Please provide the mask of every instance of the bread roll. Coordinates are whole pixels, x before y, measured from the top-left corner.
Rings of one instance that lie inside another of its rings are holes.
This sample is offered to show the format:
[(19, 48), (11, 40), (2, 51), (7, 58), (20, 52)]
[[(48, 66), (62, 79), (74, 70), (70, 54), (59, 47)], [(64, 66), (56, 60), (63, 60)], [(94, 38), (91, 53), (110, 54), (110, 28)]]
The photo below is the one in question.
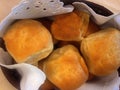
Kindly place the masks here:
[(81, 47), (81, 51), (86, 61), (88, 68), (90, 72), (91, 73), (97, 76), (105, 76), (110, 74), (117, 70), (120, 66), (120, 31), (116, 29), (112, 28), (108, 28), (106, 29), (105, 29), (90, 35), (86, 38), (82, 40)]
[(8, 51), (15, 60), (18, 63), (22, 63), (24, 62), (32, 64), (36, 63), (37, 61), (42, 59), (43, 58), (47, 57), (51, 52), (53, 50), (53, 46), (51, 34), (49, 32), (40, 22), (33, 20), (19, 20), (9, 27), (7, 31), (3, 37), (3, 38), (5, 42), (6, 47)]
[(43, 70), (45, 73), (48, 79), (61, 90), (73, 90), (79, 87), (84, 83), (85, 83), (88, 78), (88, 71), (85, 63), (83, 59), (76, 48), (73, 46), (71, 45), (67, 45), (61, 48), (56, 49), (48, 58), (44, 63)]
[(75, 11), (70, 13), (64, 14), (63, 14), (56, 16), (54, 21), (53, 22), (51, 26), (51, 31), (54, 37), (55, 38), (59, 40), (70, 41), (80, 41), (85, 33), (86, 33), (88, 27), (89, 21), (89, 14), (85, 13), (86, 12)]

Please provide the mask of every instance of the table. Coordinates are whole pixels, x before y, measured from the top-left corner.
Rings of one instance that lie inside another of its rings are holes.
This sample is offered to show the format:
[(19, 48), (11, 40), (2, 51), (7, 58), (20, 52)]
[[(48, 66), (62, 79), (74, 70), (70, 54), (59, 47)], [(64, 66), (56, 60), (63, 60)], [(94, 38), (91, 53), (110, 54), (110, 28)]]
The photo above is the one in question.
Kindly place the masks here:
[[(0, 0), (0, 23), (1, 21), (1, 20), (7, 16), (11, 10), (11, 8), (17, 4), (20, 0)], [(0, 68), (0, 90), (16, 90), (7, 80), (4, 76)], [(102, 0), (105, 2), (110, 1), (108, 2), (112, 1), (111, 2), (115, 0)], [(119, 1), (119, 2), (116, 7), (118, 6), (119, 7), (120, 1), (120, 0), (116, 0), (118, 1)], [(101, 2), (103, 1), (96, 0), (96, 1), (100, 3)], [(118, 8), (117, 12), (118, 10), (120, 13), (120, 8)], [(94, 0), (90, 0), (93, 1), (94, 1)], [(110, 6), (112, 5), (107, 5)], [(115, 5), (115, 2), (114, 3)]]
[(0, 21), (7, 16), (9, 12), (10, 12), (12, 7), (13, 7), (18, 3), (19, 3), (20, 0), (0, 0)]
[[(20, 0), (0, 0), (0, 21), (7, 16), (9, 12), (10, 12), (12, 7), (16, 5)], [(0, 68), (0, 90), (16, 90), (7, 80), (4, 76)]]

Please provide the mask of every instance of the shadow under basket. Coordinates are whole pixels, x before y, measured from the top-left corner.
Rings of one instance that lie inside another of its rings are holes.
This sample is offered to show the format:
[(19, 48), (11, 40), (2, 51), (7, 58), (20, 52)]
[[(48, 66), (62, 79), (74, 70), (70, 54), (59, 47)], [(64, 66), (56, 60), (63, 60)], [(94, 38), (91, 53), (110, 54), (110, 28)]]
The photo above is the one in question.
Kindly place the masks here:
[(3, 73), (9, 82), (16, 88), (18, 89), (16, 90), (20, 90), (20, 83), (21, 78), (20, 74), (16, 71), (18, 70), (12, 70), (2, 67), (1, 68)]

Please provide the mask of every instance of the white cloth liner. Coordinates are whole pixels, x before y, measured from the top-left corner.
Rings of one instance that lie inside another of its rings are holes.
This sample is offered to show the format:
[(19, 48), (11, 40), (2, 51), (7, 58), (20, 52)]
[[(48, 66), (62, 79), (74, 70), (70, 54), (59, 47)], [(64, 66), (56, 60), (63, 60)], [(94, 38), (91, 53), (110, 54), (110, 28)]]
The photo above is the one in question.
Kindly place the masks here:
[(3, 36), (4, 33), (6, 28), (14, 21), (17, 19), (21, 19), (36, 18), (40, 18), (44, 17), (51, 16), (55, 15), (60, 14), (71, 12), (73, 11), (74, 7), (71, 5), (62, 6), (65, 4), (62, 2), (59, 1), (61, 0), (22, 0), (17, 6), (13, 8), (10, 14), (1, 22), (0, 27), (0, 37)]
[(38, 90), (39, 88), (44, 82), (46, 78), (46, 75), (41, 70), (34, 66), (29, 64), (24, 63), (11, 65), (12, 63), (12, 59), (8, 53), (6, 52), (1, 48), (0, 49), (0, 66), (3, 67), (4, 67), (8, 69), (14, 69), (18, 71), (18, 72), (22, 77), (21, 81), (20, 82), (20, 86), (21, 90)]

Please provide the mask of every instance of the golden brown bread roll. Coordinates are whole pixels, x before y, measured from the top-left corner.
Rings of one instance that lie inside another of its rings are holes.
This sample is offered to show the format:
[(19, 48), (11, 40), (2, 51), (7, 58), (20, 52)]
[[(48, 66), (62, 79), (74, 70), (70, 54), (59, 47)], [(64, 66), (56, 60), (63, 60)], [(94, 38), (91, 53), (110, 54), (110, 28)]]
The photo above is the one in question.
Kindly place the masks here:
[(81, 47), (81, 51), (86, 61), (86, 63), (88, 66), (88, 68), (90, 72), (91, 73), (97, 76), (104, 76), (112, 73), (117, 70), (120, 66), (120, 31), (113, 28), (109, 28), (105, 29), (90, 35), (86, 38), (82, 40)]
[(43, 70), (45, 73), (48, 79), (49, 80), (61, 90), (73, 90), (81, 86), (88, 78), (88, 70), (84, 61), (82, 57), (79, 53), (77, 49), (73, 46), (71, 45), (67, 45), (61, 48), (56, 49), (48, 58), (44, 63)]
[(53, 22), (51, 26), (51, 31), (54, 37), (55, 38), (59, 40), (70, 41), (80, 41), (85, 33), (86, 33), (87, 27), (88, 29), (89, 18), (89, 14), (86, 14), (88, 13), (77, 11), (75, 11), (70, 13), (64, 14), (63, 14), (56, 16), (54, 21)]
[[(52, 83), (46, 78), (45, 82), (41, 85), (39, 90), (56, 90), (56, 86)], [(42, 70), (43, 72), (43, 67), (45, 60), (46, 59), (43, 59), (39, 61), (38, 64), (38, 68)]]
[(49, 32), (40, 22), (33, 20), (20, 20), (18, 21), (9, 27), (7, 31), (3, 37), (3, 38), (5, 42), (6, 47), (9, 53), (10, 53), (17, 63), (28, 62), (26, 63), (31, 63), (31, 64), (35, 63), (39, 60), (41, 60), (41, 59), (46, 57), (50, 54), (53, 49), (53, 46), (51, 34)]

